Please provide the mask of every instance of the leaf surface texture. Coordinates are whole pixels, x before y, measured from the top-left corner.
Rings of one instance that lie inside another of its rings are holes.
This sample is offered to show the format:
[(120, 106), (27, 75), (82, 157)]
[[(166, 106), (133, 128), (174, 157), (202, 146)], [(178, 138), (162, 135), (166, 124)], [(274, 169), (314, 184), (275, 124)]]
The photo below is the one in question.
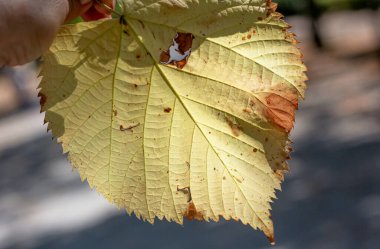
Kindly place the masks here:
[[(190, 219), (218, 220), (220, 216), (241, 221), (263, 231), (269, 239), (273, 241), (273, 226), (270, 216), (270, 204), (283, 179), (283, 174), (288, 168), (286, 161), (290, 150), (288, 135), (292, 128), (299, 98), (304, 96), (306, 75), (300, 52), (294, 45), (296, 41), (272, 3), (266, 0), (196, 1), (185, 0), (137, 1), (124, 0), (124, 23), (116, 19), (63, 26), (54, 43), (45, 55), (40, 88), (42, 111), (46, 111), (46, 121), (81, 177), (110, 201), (143, 219), (153, 223), (156, 217), (182, 223), (184, 216)], [(192, 34), (191, 53), (182, 69), (174, 65), (162, 64), (159, 56), (170, 47), (178, 33)]]

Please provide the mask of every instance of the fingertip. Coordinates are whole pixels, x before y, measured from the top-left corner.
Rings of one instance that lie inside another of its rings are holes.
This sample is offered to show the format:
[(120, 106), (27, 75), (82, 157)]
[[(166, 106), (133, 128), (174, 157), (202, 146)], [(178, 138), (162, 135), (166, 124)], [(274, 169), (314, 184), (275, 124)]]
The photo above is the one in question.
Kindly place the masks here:
[(98, 11), (96, 8), (97, 7), (92, 6), (89, 10), (81, 15), (82, 18), (86, 21), (98, 20), (104, 18), (109, 17), (109, 15), (103, 13)]
[[(88, 11), (91, 8), (92, 4), (92, 0), (88, 1), (89, 0), (79, 0), (81, 1), (73, 0), (69, 0), (70, 8), (69, 7), (69, 12), (66, 18), (65, 23), (69, 22), (74, 19), (82, 15)], [(82, 3), (83, 1), (83, 5)]]
[[(115, 6), (116, 2), (115, 0), (104, 0), (99, 3), (99, 1), (95, 1), (95, 2), (88, 11), (82, 14), (82, 18), (86, 21), (96, 20), (104, 18), (111, 18), (112, 10)], [(106, 7), (108, 6), (109, 8)]]

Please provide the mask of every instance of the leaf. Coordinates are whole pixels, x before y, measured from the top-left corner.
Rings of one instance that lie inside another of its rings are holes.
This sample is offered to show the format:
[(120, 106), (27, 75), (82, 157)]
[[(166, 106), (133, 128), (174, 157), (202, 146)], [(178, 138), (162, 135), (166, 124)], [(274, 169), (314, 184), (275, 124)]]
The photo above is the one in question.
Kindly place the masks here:
[(183, 218), (218, 221), (220, 216), (241, 221), (261, 230), (273, 241), (273, 226), (270, 216), (270, 204), (288, 168), (286, 161), (291, 148), (287, 133), (292, 129), (299, 96), (303, 98), (305, 87), (305, 69), (293, 35), (287, 31), (289, 27), (275, 11), (275, 5), (267, 0), (196, 1), (184, 0), (138, 1), (124, 0), (124, 20), (104, 20), (62, 27), (54, 43), (44, 56), (43, 79), (40, 86), (41, 103), (48, 125), (82, 178), (110, 201), (152, 224), (156, 218), (183, 223)]

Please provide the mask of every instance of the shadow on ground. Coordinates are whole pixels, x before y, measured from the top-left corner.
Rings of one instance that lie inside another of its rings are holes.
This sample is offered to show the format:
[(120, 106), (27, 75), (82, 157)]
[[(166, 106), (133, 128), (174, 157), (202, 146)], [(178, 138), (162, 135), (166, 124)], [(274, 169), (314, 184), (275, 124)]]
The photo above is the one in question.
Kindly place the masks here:
[[(315, 248), (354, 249), (361, 248), (375, 249), (380, 243), (378, 235), (380, 231), (380, 215), (379, 211), (380, 197), (380, 183), (379, 167), (380, 141), (373, 142), (352, 146), (350, 144), (329, 148), (323, 143), (318, 143), (311, 139), (308, 144), (299, 144), (294, 159), (303, 169), (284, 183), (284, 193), (279, 193), (279, 198), (274, 205), (273, 217), (275, 221), (277, 240), (280, 248)], [(250, 228), (234, 222), (226, 222), (206, 224), (186, 222), (184, 227), (164, 222), (158, 222), (152, 226), (125, 215), (120, 215), (106, 220), (96, 226), (78, 232), (49, 236), (41, 240), (42, 244), (31, 247), (36, 249), (91, 248), (142, 248), (164, 248), (168, 249), (183, 248), (220, 248), (265, 248), (269, 246), (261, 233), (253, 232)]]
[(74, 179), (64, 179), (60, 182), (57, 182), (57, 178), (53, 176), (55, 174), (59, 175), (63, 171), (57, 168), (63, 166), (60, 164), (54, 164), (57, 160), (66, 161), (66, 160), (62, 154), (62, 150), (58, 144), (51, 139), (49, 135), (45, 136), (15, 147), (0, 151), (0, 177), (0, 197), (9, 194), (16, 193), (24, 195), (32, 195), (37, 198), (53, 191), (58, 191), (63, 188), (77, 188), (80, 183)]
[[(379, 168), (380, 140), (356, 145), (349, 144), (333, 145), (323, 142), (318, 142), (317, 138), (324, 134), (311, 133), (306, 143), (298, 144), (294, 158), (294, 172), (289, 175), (282, 192), (278, 194), (279, 199), (274, 203), (273, 218), (275, 222), (277, 242), (280, 246), (272, 248), (309, 248), (354, 249), (361, 248), (375, 249), (380, 242), (378, 235), (380, 231), (380, 214), (379, 210), (380, 198), (380, 181)], [(32, 246), (15, 244), (6, 248), (52, 249), (77, 248), (132, 248), (136, 249), (155, 248), (175, 249), (210, 248), (270, 248), (262, 232), (255, 232), (250, 228), (235, 222), (206, 223), (196, 222), (185, 222), (184, 227), (172, 223), (158, 222), (153, 226), (126, 215), (121, 214), (110, 217), (92, 227), (77, 231), (58, 234), (45, 235)], [(19, 159), (9, 158), (6, 153), (1, 158), (1, 165), (5, 162), (18, 165), (17, 160), (33, 161), (33, 165), (25, 165), (26, 169), (20, 169), (17, 179), (28, 179), (22, 184), (12, 184), (18, 186), (17, 192), (40, 184), (47, 171), (45, 161), (57, 155), (57, 147), (47, 152), (52, 146), (45, 138), (15, 149)], [(63, 188), (75, 188), (79, 186), (69, 184), (60, 185), (55, 182), (42, 184), (49, 187), (48, 191), (58, 193)], [(21, 156), (19, 151), (26, 151)], [(13, 150), (7, 152), (14, 155)], [(8, 175), (9, 180), (13, 177)]]

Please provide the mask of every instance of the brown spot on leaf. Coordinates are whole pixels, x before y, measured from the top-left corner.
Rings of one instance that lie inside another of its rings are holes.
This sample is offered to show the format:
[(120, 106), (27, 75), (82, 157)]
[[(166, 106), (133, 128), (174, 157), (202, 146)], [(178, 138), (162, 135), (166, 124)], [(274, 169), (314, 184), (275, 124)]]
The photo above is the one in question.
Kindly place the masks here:
[(44, 106), (46, 103), (47, 99), (46, 95), (40, 92), (38, 93), (38, 97), (40, 97), (40, 106), (43, 107), (44, 107)]
[(275, 243), (274, 235), (272, 234), (268, 236), (267, 237), (271, 245), (273, 246), (277, 243)]
[[(195, 38), (193, 34), (189, 33), (184, 33), (178, 32), (173, 40), (172, 44), (171, 45), (168, 49), (161, 52), (160, 57), (160, 63), (162, 64), (166, 64), (173, 65), (180, 69), (182, 69), (187, 63), (187, 61), (191, 53), (192, 43), (194, 38)], [(180, 59), (177, 58), (182, 58)]]
[(180, 60), (182, 61), (178, 61), (174, 64), (180, 69), (181, 69), (185, 67), (187, 62), (186, 60)]
[(168, 107), (164, 109), (165, 114), (166, 113), (170, 113), (172, 110), (172, 108)]
[(254, 148), (253, 151), (254, 152), (256, 153), (258, 150), (257, 148)]
[(270, 93), (265, 96), (265, 100), (264, 104), (266, 107), (263, 112), (265, 117), (273, 123), (287, 132), (290, 132), (293, 127), (295, 118), (295, 112), (298, 107), (298, 102), (297, 95), (293, 93), (287, 94), (287, 97), (281, 96), (275, 93)]
[(252, 112), (253, 112), (251, 108), (247, 108), (243, 109), (243, 112), (250, 114), (252, 114)]
[(277, 4), (272, 2), (272, 0), (266, 0), (267, 10), (267, 17), (271, 15), (273, 13), (275, 13), (278, 6)]
[(203, 221), (204, 219), (202, 214), (196, 210), (196, 208), (192, 200), (188, 205), (187, 209), (184, 215), (184, 217), (191, 221), (194, 220), (196, 220)]
[(251, 33), (250, 35), (249, 33), (247, 36), (247, 39), (251, 39), (252, 37)]
[(255, 101), (251, 99), (249, 99), (249, 106), (252, 107), (256, 105)]
[(291, 43), (295, 45), (299, 43), (299, 41), (295, 39), (295, 34), (291, 32), (285, 32), (284, 35), (284, 39), (293, 42)]
[(183, 55), (190, 49), (192, 48), (192, 44), (194, 37), (191, 33), (177, 33), (177, 37), (174, 39), (178, 44), (179, 52)]
[[(187, 201), (188, 203), (192, 202), (192, 199), (190, 187), (179, 188), (179, 186), (177, 186), (177, 192), (181, 192), (186, 195), (187, 195), (188, 199)], [(177, 180), (178, 182), (178, 179)]]
[(274, 169), (275, 177), (281, 181), (285, 180), (284, 179), (284, 171), (288, 171), (288, 167), (287, 166), (286, 164), (284, 168), (287, 168), (286, 170), (276, 169), (275, 170)]
[(114, 111), (113, 109), (114, 116), (117, 116), (118, 115), (118, 111), (115, 109)]
[(169, 51), (163, 51), (162, 53), (161, 51), (160, 58), (160, 62), (169, 62), (170, 58), (170, 56)]
[(139, 55), (138, 53), (136, 56), (137, 59), (140, 59), (141, 57), (140, 53)]
[(245, 41), (246, 39), (245, 35), (244, 37), (243, 35), (242, 40)]
[(237, 123), (230, 119), (226, 117), (226, 121), (230, 127), (233, 135), (237, 137), (238, 136), (241, 134), (242, 130), (241, 126)]
[(121, 131), (127, 131), (131, 130), (132, 132), (132, 129), (137, 127), (140, 126), (140, 123), (135, 123), (137, 124), (133, 124), (127, 127), (125, 127), (122, 125), (121, 124), (119, 128), (120, 130)]
[(177, 185), (177, 191), (180, 192), (184, 193), (185, 194), (189, 194), (190, 190), (190, 188), (189, 187), (181, 188), (180, 189)]

